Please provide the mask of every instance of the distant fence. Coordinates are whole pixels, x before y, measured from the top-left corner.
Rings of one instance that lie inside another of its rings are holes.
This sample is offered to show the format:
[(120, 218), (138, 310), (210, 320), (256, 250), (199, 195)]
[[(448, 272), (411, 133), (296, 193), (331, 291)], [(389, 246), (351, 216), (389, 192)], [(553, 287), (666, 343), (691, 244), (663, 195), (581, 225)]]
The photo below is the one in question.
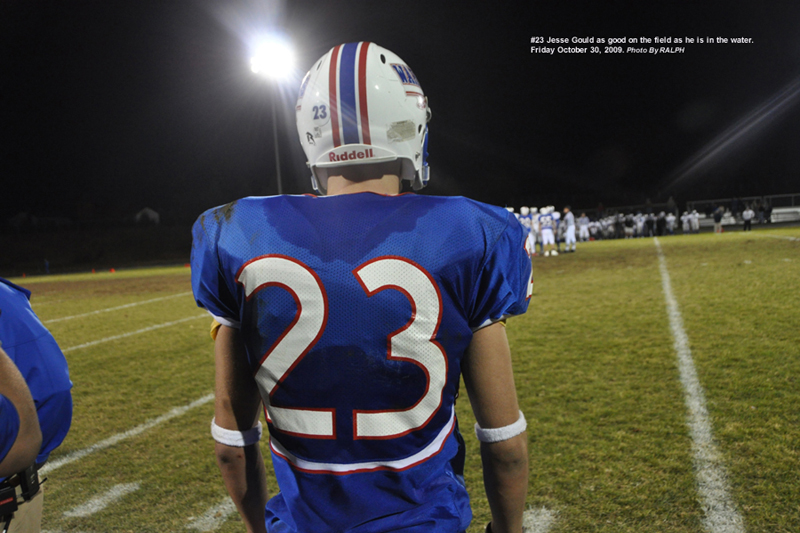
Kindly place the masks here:
[(773, 208), (796, 207), (800, 207), (800, 193), (796, 194), (789, 194), (727, 198), (693, 201), (687, 202), (687, 210), (696, 210), (703, 213), (709, 209), (713, 209), (721, 205), (727, 210), (735, 214), (741, 213), (748, 205), (755, 210), (759, 206), (768, 206)]
[[(772, 208), (772, 222), (788, 222), (800, 220), (800, 193), (790, 194), (754, 196), (731, 198), (723, 198), (703, 200), (695, 200), (686, 202), (685, 210), (691, 211), (696, 210), (702, 215), (710, 216), (717, 207), (723, 206), (730, 224), (736, 220), (740, 220), (742, 211), (748, 206), (758, 212), (758, 206), (762, 206)], [(644, 213), (651, 212), (656, 213), (670, 211), (670, 205), (666, 203), (648, 203), (632, 205), (604, 207), (601, 213), (598, 208), (574, 209), (573, 212), (577, 214), (584, 213), (593, 218), (620, 213)], [(673, 211), (678, 214), (683, 211), (679, 206), (674, 206)], [(727, 223), (723, 219), (723, 224)]]

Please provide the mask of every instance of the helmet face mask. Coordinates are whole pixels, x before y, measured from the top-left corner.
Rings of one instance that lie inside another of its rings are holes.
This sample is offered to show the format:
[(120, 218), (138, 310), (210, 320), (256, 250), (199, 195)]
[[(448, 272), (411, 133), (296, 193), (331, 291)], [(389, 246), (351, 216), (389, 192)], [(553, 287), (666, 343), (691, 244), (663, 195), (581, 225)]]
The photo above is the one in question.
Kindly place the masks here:
[(328, 176), (336, 175), (339, 168), (399, 161), (399, 179), (411, 182), (414, 189), (419, 190), (427, 184), (429, 173), (426, 161), (428, 124), (431, 115), (427, 100), (416, 77), (408, 66), (395, 54), (373, 43), (361, 42), (343, 44), (333, 48), (313, 65), (302, 81), (296, 105), (296, 120), (299, 139), (306, 155), (312, 174), (312, 184), (317, 191), (326, 193)]

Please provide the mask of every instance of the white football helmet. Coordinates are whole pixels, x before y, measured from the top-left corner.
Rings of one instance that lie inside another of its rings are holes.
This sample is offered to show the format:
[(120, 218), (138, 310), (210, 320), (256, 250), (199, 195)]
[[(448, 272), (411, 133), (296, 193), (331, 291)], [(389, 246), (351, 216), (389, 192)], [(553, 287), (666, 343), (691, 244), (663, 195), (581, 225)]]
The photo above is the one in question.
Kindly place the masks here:
[(531, 207), (530, 210), (531, 210), (531, 214), (535, 214), (534, 215), (539, 213), (539, 211), (537, 207)]
[(302, 81), (296, 105), (296, 121), (299, 138), (312, 173), (312, 186), (321, 193), (327, 192), (327, 179), (335, 167), (401, 161), (400, 178), (411, 182), (415, 191), (425, 186), (429, 178), (429, 168), (426, 162), (428, 126), (431, 112), (425, 95), (415, 75), (402, 59), (390, 51), (368, 41), (337, 45), (317, 61)]
[(528, 216), (530, 213), (530, 208), (526, 206), (521, 206), (520, 209), (520, 215), (523, 216)]

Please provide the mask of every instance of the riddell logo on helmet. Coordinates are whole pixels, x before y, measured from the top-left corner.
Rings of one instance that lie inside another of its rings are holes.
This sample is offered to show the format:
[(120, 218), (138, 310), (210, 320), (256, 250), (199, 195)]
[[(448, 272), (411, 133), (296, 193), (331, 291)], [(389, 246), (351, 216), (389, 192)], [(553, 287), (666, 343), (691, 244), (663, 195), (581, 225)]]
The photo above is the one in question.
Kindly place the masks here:
[(374, 157), (373, 149), (367, 149), (365, 150), (355, 150), (347, 152), (341, 154), (331, 153), (329, 155), (329, 162), (340, 161), (347, 161), (359, 159), (366, 159)]

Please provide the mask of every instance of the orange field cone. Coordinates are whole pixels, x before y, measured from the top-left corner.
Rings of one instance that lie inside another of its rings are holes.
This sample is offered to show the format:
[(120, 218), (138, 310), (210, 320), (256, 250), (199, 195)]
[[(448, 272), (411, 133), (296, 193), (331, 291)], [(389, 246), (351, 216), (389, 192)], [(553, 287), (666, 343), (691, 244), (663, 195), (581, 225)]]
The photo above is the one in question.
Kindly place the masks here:
[(117, 271), (113, 268), (112, 267), (109, 271), (109, 272), (114, 273)]

